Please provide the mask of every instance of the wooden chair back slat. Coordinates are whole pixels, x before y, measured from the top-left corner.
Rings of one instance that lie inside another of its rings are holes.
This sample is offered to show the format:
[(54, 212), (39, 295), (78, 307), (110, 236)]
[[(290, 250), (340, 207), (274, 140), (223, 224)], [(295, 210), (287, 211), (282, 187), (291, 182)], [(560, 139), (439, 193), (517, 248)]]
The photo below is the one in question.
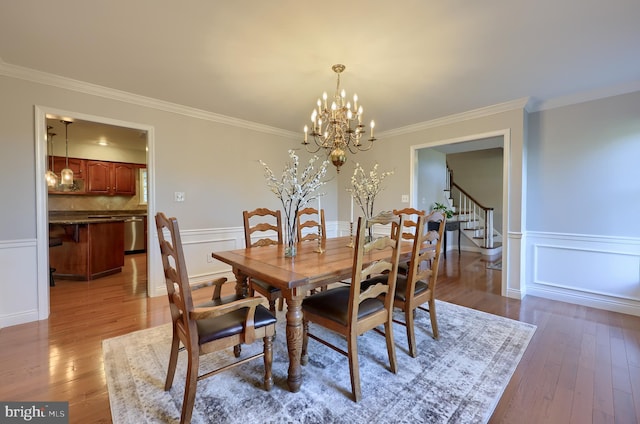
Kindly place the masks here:
[[(320, 237), (326, 240), (326, 230), (324, 209), (318, 210), (314, 208), (308, 207), (298, 211), (296, 219), (297, 225), (297, 235), (298, 241), (316, 240)], [(308, 218), (304, 218), (308, 216), (311, 216), (319, 220)], [(309, 228), (312, 231), (304, 231)], [(321, 229), (318, 231), (318, 226)]]
[[(265, 208), (258, 208), (252, 211), (243, 211), (245, 242), (246, 247), (264, 246), (282, 244), (283, 242), (281, 210), (272, 210)], [(262, 233), (269, 231), (275, 232), (275, 239)], [(260, 237), (257, 241), (251, 241), (257, 232)], [(257, 218), (253, 217), (258, 217), (263, 218), (260, 222), (256, 222)]]

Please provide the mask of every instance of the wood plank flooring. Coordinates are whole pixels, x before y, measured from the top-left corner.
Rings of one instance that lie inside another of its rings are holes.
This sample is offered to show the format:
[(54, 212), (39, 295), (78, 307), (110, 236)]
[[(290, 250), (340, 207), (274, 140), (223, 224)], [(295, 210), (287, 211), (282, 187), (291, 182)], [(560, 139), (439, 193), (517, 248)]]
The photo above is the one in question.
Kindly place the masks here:
[[(442, 264), (436, 295), (442, 300), (537, 325), (537, 330), (491, 419), (492, 423), (640, 423), (640, 317), (621, 314), (528, 296), (523, 301), (500, 297), (501, 271), (486, 269), (486, 261), (478, 254), (450, 251)], [(19, 401), (70, 401), (70, 423), (110, 423), (111, 418), (102, 358), (102, 340), (119, 335), (170, 322), (166, 297), (146, 298), (146, 259), (144, 254), (127, 255), (124, 272), (89, 282), (58, 280), (51, 290), (51, 314), (48, 320), (0, 329), (0, 399)], [(195, 295), (198, 300), (205, 300), (209, 294), (205, 289)]]

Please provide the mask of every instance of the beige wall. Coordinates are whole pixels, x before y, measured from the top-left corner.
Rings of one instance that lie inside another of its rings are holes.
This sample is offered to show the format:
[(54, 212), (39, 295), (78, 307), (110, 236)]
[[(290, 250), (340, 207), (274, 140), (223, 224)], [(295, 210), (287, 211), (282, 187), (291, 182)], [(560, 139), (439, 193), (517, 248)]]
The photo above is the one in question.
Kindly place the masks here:
[[(208, 228), (242, 226), (241, 211), (261, 206), (276, 208), (280, 207), (279, 201), (265, 186), (260, 158), (277, 170), (282, 168), (287, 157), (287, 149), (300, 147), (298, 138), (282, 131), (245, 128), (151, 108), (12, 78), (0, 75), (0, 90), (3, 94), (0, 104), (0, 149), (12, 153), (0, 156), (0, 193), (3, 199), (3, 218), (0, 222), (0, 240), (31, 239), (36, 237), (36, 191), (34, 127), (34, 105), (52, 108), (151, 126), (155, 137), (153, 149), (156, 210), (180, 217), (182, 228)], [(327, 195), (323, 205), (327, 210), (327, 220), (336, 219), (335, 181), (325, 187)], [(173, 201), (175, 191), (186, 192), (186, 201), (180, 204)], [(301, 152), (301, 159), (306, 161), (310, 155)]]

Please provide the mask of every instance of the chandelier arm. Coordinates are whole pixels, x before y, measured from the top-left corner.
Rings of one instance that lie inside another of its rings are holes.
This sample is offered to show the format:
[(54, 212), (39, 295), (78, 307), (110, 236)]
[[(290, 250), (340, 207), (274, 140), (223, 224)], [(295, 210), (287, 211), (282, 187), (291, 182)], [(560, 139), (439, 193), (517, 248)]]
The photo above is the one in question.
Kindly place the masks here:
[(373, 141), (367, 140), (370, 141), (368, 147), (359, 147), (364, 145), (362, 144), (361, 144), (358, 146), (356, 146), (359, 151), (366, 151), (370, 150), (373, 146)]
[(317, 147), (317, 149), (313, 150), (308, 147), (311, 146), (311, 143), (303, 143), (307, 152), (312, 153), (316, 153), (323, 147), (316, 142), (315, 144)]

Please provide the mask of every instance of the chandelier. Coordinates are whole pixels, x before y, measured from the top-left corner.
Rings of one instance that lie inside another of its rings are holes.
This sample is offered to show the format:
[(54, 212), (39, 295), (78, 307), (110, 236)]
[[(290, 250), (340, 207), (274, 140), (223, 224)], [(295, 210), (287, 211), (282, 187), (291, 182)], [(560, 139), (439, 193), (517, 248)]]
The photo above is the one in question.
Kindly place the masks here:
[[(363, 114), (363, 108), (358, 103), (358, 96), (354, 94), (352, 103), (346, 99), (346, 93), (344, 89), (340, 90), (340, 74), (345, 70), (345, 65), (337, 64), (332, 66), (332, 70), (337, 74), (337, 84), (334, 99), (328, 108), (327, 92), (323, 92), (322, 101), (317, 99), (317, 107), (313, 109), (311, 116), (311, 129), (305, 124), (303, 144), (308, 152), (315, 153), (323, 148), (339, 173), (340, 168), (346, 161), (347, 150), (354, 155), (358, 151), (365, 151), (371, 148), (375, 139), (373, 130), (375, 125), (374, 121), (370, 121), (370, 137), (366, 140), (365, 133), (365, 127), (362, 122)], [(308, 141), (309, 135), (314, 143)]]

